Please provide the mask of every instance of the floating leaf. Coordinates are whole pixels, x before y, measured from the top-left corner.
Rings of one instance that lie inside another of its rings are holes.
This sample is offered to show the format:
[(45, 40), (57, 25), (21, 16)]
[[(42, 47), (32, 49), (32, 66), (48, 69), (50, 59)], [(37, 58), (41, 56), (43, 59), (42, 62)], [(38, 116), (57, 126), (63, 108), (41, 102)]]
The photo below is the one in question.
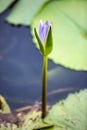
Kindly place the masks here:
[[(42, 9), (35, 17), (32, 24), (32, 32), (34, 36), (33, 28), (36, 27), (38, 28), (38, 24), (40, 19), (44, 20), (44, 21), (48, 20), (52, 22), (53, 24), (53, 44), (53, 51), (49, 56), (49, 58), (53, 60), (54, 62), (58, 64), (62, 64), (64, 66), (72, 69), (81, 70), (87, 70), (87, 1), (85, 0), (74, 0), (68, 1), (52, 1), (45, 5)], [(34, 40), (36, 43), (35, 39)]]
[(1, 13), (7, 9), (15, 0), (0, 0), (0, 13)]
[(31, 0), (21, 0), (19, 1), (18, 1), (16, 5), (15, 5), (13, 10), (12, 10), (10, 14), (7, 18), (7, 20), (8, 22), (16, 25), (19, 24), (30, 25), (33, 19), (33, 18), (39, 10), (43, 5), (44, 3), (48, 1), (49, 0), (33, 0), (35, 1)]
[(66, 100), (63, 100), (53, 106), (51, 110), (49, 112), (45, 120), (47, 123), (52, 124), (56, 126), (60, 126), (61, 130), (86, 130), (87, 128), (87, 105), (86, 101), (87, 97), (87, 89), (80, 91), (80, 93), (70, 94)]
[(20, 130), (20, 128), (17, 128), (17, 127), (14, 123), (11, 127), (11, 124), (9, 122), (6, 127), (2, 124), (0, 124), (0, 130)]
[(41, 112), (37, 112), (34, 110), (30, 112), (26, 115), (24, 123), (21, 129), (22, 130), (28, 130), (26, 129), (33, 130), (67, 130), (65, 129), (70, 130), (86, 130), (87, 126), (87, 105), (86, 101), (87, 97), (87, 89), (83, 89), (85, 90), (82, 90), (78, 93), (73, 94), (69, 94), (69, 95), (66, 100), (62, 100), (54, 105), (50, 111), (49, 109), (49, 111), (46, 118), (43, 121), (41, 118)]
[(31, 111), (33, 112), (28, 113), (26, 117), (25, 116), (25, 121), (23, 127), (24, 130), (27, 129), (32, 130), (36, 130), (46, 128), (52, 128), (53, 126), (54, 125), (50, 125), (44, 122), (43, 121), (41, 118), (41, 112)]
[(4, 97), (0, 96), (0, 113), (10, 113), (11, 112), (9, 106), (6, 101)]
[(82, 90), (78, 93), (73, 94), (69, 94), (69, 96), (64, 100), (62, 100), (54, 105), (48, 113), (45, 119), (43, 121), (41, 118), (41, 112), (39, 111), (33, 110), (30, 112), (25, 116), (25, 120), (23, 126), (18, 128), (17, 127), (15, 124), (12, 124), (12, 127), (10, 123), (6, 124), (8, 125), (8, 128), (6, 127), (2, 124), (0, 124), (0, 126), (1, 130), (10, 130), (11, 126), (14, 130), (29, 130), (27, 129), (32, 130), (87, 130), (87, 105), (86, 101), (87, 97), (87, 89), (83, 89), (85, 90)]

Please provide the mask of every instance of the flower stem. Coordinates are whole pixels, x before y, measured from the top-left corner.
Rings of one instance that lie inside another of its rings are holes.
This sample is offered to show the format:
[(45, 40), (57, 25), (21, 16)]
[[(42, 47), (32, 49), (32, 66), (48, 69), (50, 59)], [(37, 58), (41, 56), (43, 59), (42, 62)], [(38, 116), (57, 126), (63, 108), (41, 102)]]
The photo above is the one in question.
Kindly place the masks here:
[(47, 76), (48, 62), (48, 57), (49, 56), (45, 55), (43, 61), (43, 68), (42, 81), (42, 117), (43, 119), (46, 115), (46, 107), (47, 93)]

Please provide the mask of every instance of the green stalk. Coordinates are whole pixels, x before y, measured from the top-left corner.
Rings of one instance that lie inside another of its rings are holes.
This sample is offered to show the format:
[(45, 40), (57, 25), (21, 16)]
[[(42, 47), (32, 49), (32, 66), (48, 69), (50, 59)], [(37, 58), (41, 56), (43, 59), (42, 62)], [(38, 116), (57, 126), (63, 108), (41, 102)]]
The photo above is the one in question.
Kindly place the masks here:
[(48, 57), (49, 56), (45, 55), (43, 61), (43, 67), (42, 80), (42, 117), (43, 119), (46, 115), (46, 109), (47, 95), (47, 76), (48, 62)]

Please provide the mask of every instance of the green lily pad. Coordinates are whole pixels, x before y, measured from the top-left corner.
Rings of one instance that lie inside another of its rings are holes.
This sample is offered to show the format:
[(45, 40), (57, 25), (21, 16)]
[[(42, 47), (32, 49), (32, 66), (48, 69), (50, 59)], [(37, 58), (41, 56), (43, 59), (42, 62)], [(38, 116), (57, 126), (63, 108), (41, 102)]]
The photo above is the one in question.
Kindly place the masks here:
[(12, 127), (10, 123), (5, 124), (8, 126), (6, 127), (2, 124), (0, 124), (0, 130), (21, 130), (18, 128), (17, 127), (15, 124), (12, 124)]
[(33, 18), (39, 10), (43, 5), (44, 3), (48, 1), (49, 0), (33, 0), (35, 1), (31, 0), (21, 0), (17, 2), (17, 3), (12, 10), (8, 17), (6, 18), (8, 22), (13, 24), (17, 25), (17, 24), (30, 25), (33, 19)]
[(41, 112), (31, 111), (33, 112), (31, 112), (26, 115), (24, 124), (22, 128), (23, 130), (27, 129), (31, 130), (35, 130), (48, 128), (52, 128), (53, 126), (54, 125), (50, 125), (44, 122), (43, 121), (41, 118)]
[(45, 5), (40, 12), (39, 10), (38, 14), (35, 17), (32, 24), (32, 33), (34, 37), (34, 42), (37, 43), (34, 32), (33, 31), (35, 26), (38, 29), (40, 19), (42, 19), (44, 21), (48, 20), (49, 22), (51, 21), (53, 25), (53, 46), (53, 51), (49, 56), (49, 58), (53, 60), (55, 63), (60, 64), (68, 68), (74, 69), (77, 70), (87, 70), (87, 1), (85, 0), (72, 0), (68, 1), (63, 0), (65, 1), (52, 1)]
[(25, 119), (23, 125), (20, 127), (18, 127), (14, 124), (12, 124), (12, 127), (10, 123), (7, 123), (8, 127), (5, 127), (1, 122), (0, 126), (1, 130), (10, 130), (11, 128), (11, 127), (15, 130), (46, 130), (87, 130), (87, 102), (86, 104), (87, 96), (87, 89), (83, 89), (85, 90), (81, 90), (78, 94), (77, 92), (73, 94), (69, 94), (69, 96), (64, 100), (62, 100), (54, 105), (53, 106), (49, 111), (45, 119), (41, 119), (41, 111), (38, 111), (38, 112), (35, 110), (30, 111), (25, 117)]
[(80, 93), (70, 94), (66, 100), (63, 100), (53, 106), (51, 110), (49, 112), (46, 118), (45, 117), (45, 122), (50, 123), (48, 124), (52, 124), (56, 126), (60, 126), (61, 130), (87, 130), (87, 105), (86, 101), (87, 97), (87, 89), (80, 91)]
[(10, 113), (11, 111), (9, 106), (6, 101), (4, 97), (0, 95), (0, 113)]
[(21, 129), (22, 130), (29, 130), (27, 129), (32, 130), (87, 130), (87, 105), (86, 101), (87, 97), (87, 89), (83, 89), (85, 90), (81, 90), (78, 94), (77, 92), (74, 94), (69, 94), (69, 96), (64, 100), (62, 100), (54, 105), (53, 106), (49, 111), (45, 119), (43, 121), (41, 118), (41, 112), (39, 111), (40, 112), (34, 111), (34, 110), (30, 112), (26, 115), (24, 123)]
[(0, 0), (0, 13), (1, 13), (7, 9), (15, 0)]

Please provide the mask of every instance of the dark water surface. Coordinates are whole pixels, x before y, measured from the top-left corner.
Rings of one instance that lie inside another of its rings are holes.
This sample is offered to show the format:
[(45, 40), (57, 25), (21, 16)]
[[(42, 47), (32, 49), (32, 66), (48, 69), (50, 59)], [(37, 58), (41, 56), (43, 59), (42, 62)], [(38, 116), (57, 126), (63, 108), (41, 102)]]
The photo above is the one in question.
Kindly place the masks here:
[[(30, 32), (30, 28), (23, 26), (17, 27), (19, 26), (13, 26), (4, 21), (6, 16), (7, 16), (8, 12), (9, 11), (7, 11), (0, 15), (0, 94), (4, 96), (11, 107), (15, 109), (16, 108), (31, 104), (32, 104), (36, 101), (40, 101), (41, 99), (41, 84), (42, 64), (43, 58), (42, 56), (36, 48), (32, 40), (32, 37)], [(72, 92), (76, 92), (87, 87), (87, 72), (79, 71), (74, 71), (55, 64), (50, 60), (49, 59), (48, 87), (48, 103), (52, 104), (56, 102), (61, 99), (65, 98), (68, 94)]]

